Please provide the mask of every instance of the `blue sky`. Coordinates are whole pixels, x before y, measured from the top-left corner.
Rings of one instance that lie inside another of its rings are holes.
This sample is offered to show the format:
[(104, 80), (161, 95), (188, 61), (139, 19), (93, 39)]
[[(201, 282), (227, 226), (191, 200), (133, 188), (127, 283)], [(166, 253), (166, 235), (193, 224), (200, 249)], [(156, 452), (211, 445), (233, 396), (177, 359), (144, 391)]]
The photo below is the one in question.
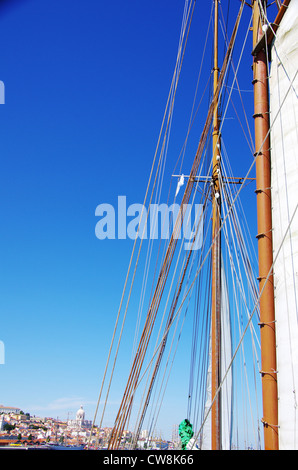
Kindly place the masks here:
[(1, 296), (1, 338), (5, 346), (5, 365), (1, 365), (1, 403), (17, 406), (30, 413), (65, 418), (68, 412), (74, 413), (82, 402), (86, 410), (86, 418), (93, 419), (94, 409), (131, 249), (131, 241), (100, 242), (95, 236), (95, 207), (102, 202), (115, 203), (119, 194), (130, 196), (133, 203), (142, 200), (174, 62), (183, 6), (178, 4), (178, 12), (169, 7), (171, 2), (162, 2), (153, 8), (150, 2), (109, 2), (37, 1), (27, 0), (6, 5), (0, 13), (1, 58), (0, 74), (5, 86), (5, 104), (0, 107), (1, 131)]
[[(33, 414), (60, 418), (73, 417), (80, 404), (84, 405), (87, 419), (93, 419), (94, 411), (132, 246), (131, 240), (98, 240), (95, 235), (95, 208), (102, 203), (116, 204), (118, 195), (126, 195), (129, 203), (142, 203), (175, 62), (184, 5), (183, 0), (121, 1), (25, 0), (7, 3), (0, 10), (0, 79), (5, 83), (5, 105), (0, 105), (0, 151), (1, 245), (0, 294), (1, 330), (0, 339), (5, 344), (5, 364), (0, 366), (1, 381), (0, 404), (19, 407)], [(196, 10), (190, 48), (193, 55), (186, 56), (185, 86), (177, 97), (177, 109), (182, 114), (174, 123), (174, 142), (168, 172), (170, 176), (177, 157), (177, 149), (183, 142), (209, 16), (210, 6), (205, 1), (200, 11)], [(244, 61), (248, 66), (240, 78), (241, 88), (251, 83), (250, 70), (251, 56)], [(239, 171), (244, 167), (239, 149), (234, 162)], [(189, 155), (186, 162), (185, 174), (190, 167), (193, 156)], [(243, 174), (252, 162), (247, 161)], [(249, 37), (248, 52), (252, 45)]]

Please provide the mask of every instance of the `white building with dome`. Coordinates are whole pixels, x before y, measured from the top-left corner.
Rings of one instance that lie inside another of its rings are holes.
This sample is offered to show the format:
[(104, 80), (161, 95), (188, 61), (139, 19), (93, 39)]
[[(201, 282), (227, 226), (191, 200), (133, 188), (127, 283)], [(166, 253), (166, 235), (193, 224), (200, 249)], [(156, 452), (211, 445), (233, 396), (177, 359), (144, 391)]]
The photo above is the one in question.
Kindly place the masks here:
[(80, 409), (77, 411), (76, 416), (76, 422), (78, 426), (78, 427), (82, 427), (82, 424), (85, 419), (85, 411), (83, 410), (83, 406), (81, 405)]
[(92, 421), (90, 420), (85, 420), (85, 412), (82, 405), (81, 405), (79, 409), (76, 413), (76, 419), (74, 420), (68, 420), (67, 424), (71, 427), (77, 429), (88, 428), (89, 430), (92, 426)]

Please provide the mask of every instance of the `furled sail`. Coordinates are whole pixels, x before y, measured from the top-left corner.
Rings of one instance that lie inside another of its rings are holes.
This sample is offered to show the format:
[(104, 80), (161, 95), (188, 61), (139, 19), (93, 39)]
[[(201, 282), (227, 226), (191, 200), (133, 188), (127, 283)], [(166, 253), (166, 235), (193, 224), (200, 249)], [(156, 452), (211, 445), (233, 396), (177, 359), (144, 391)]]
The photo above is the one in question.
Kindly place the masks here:
[[(230, 365), (232, 357), (232, 345), (230, 321), (230, 311), (227, 284), (224, 268), (222, 266), (221, 273), (221, 282), (222, 286), (221, 293), (221, 379), (223, 379), (221, 390), (221, 446), (222, 450), (230, 450), (231, 446), (232, 426), (232, 369), (228, 369)], [(211, 418), (210, 407), (212, 402), (211, 397), (211, 350), (209, 353), (209, 364), (207, 376), (206, 398), (205, 409), (205, 414), (208, 414), (202, 431), (201, 444), (200, 446), (202, 450), (211, 450)]]
[(292, 0), (284, 16), (276, 35), (272, 49), (272, 61), (269, 81), (271, 109), (271, 122), (272, 194), (273, 243), (275, 261), (274, 267), (277, 358), (279, 433), (279, 443), (280, 449), (298, 449), (298, 292), (298, 216), (296, 211), (298, 199), (297, 192), (298, 157), (298, 131), (297, 127), (298, 111), (298, 79), (297, 75), (298, 65), (298, 0)]
[(222, 267), (221, 281), (222, 285), (221, 296), (221, 378), (222, 382), (221, 397), (222, 432), (222, 450), (231, 450), (232, 419), (232, 369), (229, 369), (232, 357), (232, 345), (231, 334), (230, 313), (229, 300), (226, 277), (224, 270)]

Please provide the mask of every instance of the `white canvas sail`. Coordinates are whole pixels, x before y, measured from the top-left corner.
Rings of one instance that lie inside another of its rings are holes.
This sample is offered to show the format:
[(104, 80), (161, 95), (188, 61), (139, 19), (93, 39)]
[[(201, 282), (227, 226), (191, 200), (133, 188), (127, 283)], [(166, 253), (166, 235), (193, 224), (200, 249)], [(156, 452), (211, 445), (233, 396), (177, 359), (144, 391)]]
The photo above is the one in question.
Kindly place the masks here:
[[(222, 267), (221, 274), (221, 282), (222, 286), (221, 293), (221, 377), (226, 376), (221, 389), (221, 435), (222, 439), (221, 446), (222, 450), (230, 450), (231, 446), (232, 422), (232, 369), (228, 370), (232, 356), (232, 346), (230, 320), (230, 313), (228, 292), (225, 273)], [(207, 376), (206, 398), (205, 409), (205, 414), (209, 412), (209, 413), (203, 428), (201, 442), (201, 450), (211, 450), (211, 414), (210, 410), (211, 402), (211, 350), (209, 350), (209, 364)]]
[(298, 214), (293, 218), (298, 201), (298, 131), (297, 127), (298, 117), (298, 79), (297, 75), (298, 63), (298, 0), (292, 0), (279, 27), (272, 49), (272, 62), (269, 81), (270, 88), (271, 118), (272, 129), (271, 133), (272, 179), (272, 197), (273, 241), (274, 257), (277, 256), (274, 268), (277, 359), (279, 434), (279, 441), (280, 449), (298, 449), (298, 296)]
[(231, 335), (230, 312), (229, 299), (228, 294), (227, 283), (224, 269), (222, 269), (221, 281), (222, 285), (221, 296), (221, 368), (221, 380), (223, 380), (221, 392), (221, 405), (222, 427), (222, 450), (230, 450), (231, 448), (232, 414), (232, 369), (228, 369), (230, 365), (232, 357), (232, 344)]
[[(211, 384), (211, 349), (209, 346), (209, 362), (207, 375), (206, 392), (205, 410), (204, 419), (207, 413), (209, 413), (205, 421), (202, 431), (200, 439), (200, 446), (201, 450), (211, 450), (211, 413), (210, 409), (211, 405), (211, 397), (212, 393)], [(211, 344), (211, 337), (210, 342)]]

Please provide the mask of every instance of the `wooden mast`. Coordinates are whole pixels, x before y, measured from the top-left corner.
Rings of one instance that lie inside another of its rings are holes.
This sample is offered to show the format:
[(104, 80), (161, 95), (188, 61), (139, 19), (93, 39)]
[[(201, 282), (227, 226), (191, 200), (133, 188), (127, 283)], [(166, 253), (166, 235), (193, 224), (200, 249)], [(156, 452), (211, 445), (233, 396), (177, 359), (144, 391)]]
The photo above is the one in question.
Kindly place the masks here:
[[(254, 55), (253, 71), (254, 99), (255, 141), (257, 212), (258, 230), (259, 284), (261, 294), (260, 303), (260, 317), (262, 374), (263, 406), (264, 443), (265, 450), (278, 450), (278, 420), (276, 358), (275, 320), (273, 274), (271, 270), (273, 261), (272, 238), (271, 193), (271, 171), (269, 126), (268, 74), (266, 52), (264, 48), (260, 48)], [(253, 0), (253, 44), (255, 48), (263, 34), (259, 4), (257, 0)], [(266, 2), (262, 0), (264, 8)]]
[(220, 190), (219, 186), (218, 173), (220, 166), (220, 147), (219, 124), (218, 101), (218, 94), (216, 95), (219, 75), (218, 60), (218, 0), (215, 0), (214, 25), (214, 82), (213, 80), (214, 94), (213, 129), (213, 169), (212, 173), (213, 187), (212, 219), (212, 306), (211, 327), (212, 331), (211, 335), (212, 351), (211, 359), (212, 363), (212, 376), (211, 374), (212, 400), (216, 397), (211, 412), (211, 421), (212, 425), (211, 432), (211, 444), (213, 450), (220, 450), (221, 444), (220, 405), (220, 393), (217, 393), (220, 383), (220, 312), (221, 308), (220, 299), (220, 286), (221, 282), (220, 269), (221, 252), (220, 225)]

